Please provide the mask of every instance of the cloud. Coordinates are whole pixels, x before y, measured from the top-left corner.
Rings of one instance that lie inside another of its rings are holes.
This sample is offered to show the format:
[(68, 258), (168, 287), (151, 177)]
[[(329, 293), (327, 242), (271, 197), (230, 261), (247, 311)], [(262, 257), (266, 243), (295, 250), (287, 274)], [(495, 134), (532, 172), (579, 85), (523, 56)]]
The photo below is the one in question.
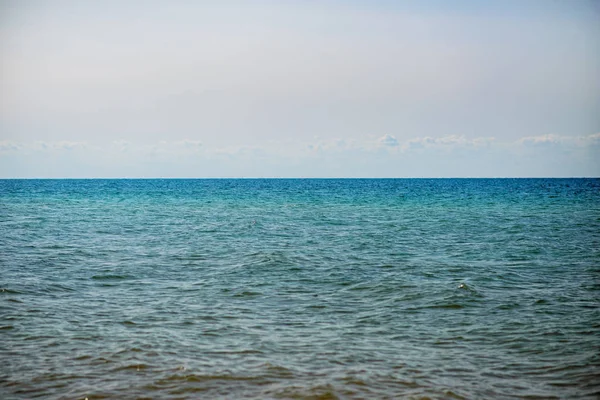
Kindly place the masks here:
[(197, 140), (193, 140), (186, 139), (179, 141), (175, 142), (175, 145), (182, 146), (189, 149), (196, 149), (203, 146), (202, 142)]
[(560, 136), (553, 134), (546, 134), (544, 135), (534, 136), (530, 136), (524, 137), (518, 140), (517, 139), (517, 143), (522, 145), (529, 146), (542, 146), (555, 145), (567, 142), (573, 139), (569, 137)]
[(409, 140), (404, 144), (403, 148), (406, 150), (414, 149), (418, 149), (426, 147), (429, 147), (435, 144), (435, 139), (430, 137), (418, 137)]
[(35, 141), (32, 146), (33, 149), (38, 150), (47, 150), (51, 149), (51, 145), (44, 141)]
[(132, 144), (128, 141), (124, 140), (116, 140), (111, 143), (118, 148), (120, 152), (126, 152), (130, 149), (131, 145)]
[(316, 143), (305, 145), (311, 152), (343, 152), (349, 150), (354, 149), (358, 146), (354, 140), (348, 140), (340, 138), (336, 138), (329, 140), (321, 140)]
[(117, 146), (122, 152), (137, 153), (141, 155), (147, 155), (165, 157), (177, 157), (181, 156), (190, 157), (194, 157), (203, 150), (203, 142), (196, 140), (183, 139), (174, 141), (165, 140), (161, 140), (151, 143), (120, 141), (114, 141), (113, 144)]
[(58, 150), (66, 150), (70, 151), (70, 150), (87, 148), (88, 146), (86, 142), (66, 141), (62, 141), (54, 143), (54, 148)]
[(385, 134), (385, 135), (378, 139), (378, 143), (383, 146), (391, 147), (395, 147), (399, 146), (399, 142), (398, 141), (394, 136), (389, 134)]
[(422, 137), (418, 137), (410, 139), (402, 146), (404, 151), (408, 151), (417, 149), (432, 148), (443, 148), (447, 149), (458, 148), (466, 148), (464, 147), (476, 148), (488, 146), (495, 141), (495, 137), (479, 137), (472, 139), (470, 139), (463, 135), (448, 135), (440, 137), (432, 137), (428, 136)]
[(20, 150), (24, 147), (21, 144), (16, 142), (6, 140), (4, 141), (0, 141), (0, 152), (15, 152)]
[(577, 141), (579, 145), (590, 146), (600, 146), (600, 133), (596, 133), (589, 135), (585, 136), (581, 136), (577, 138)]
[[(52, 141), (0, 141), (0, 170), (4, 169), (4, 176), (129, 176), (236, 176), (240, 177), (259, 176), (338, 176), (342, 177), (379, 176), (433, 177), (452, 176), (598, 176), (599, 166), (596, 160), (600, 143), (600, 133), (585, 135), (533, 135), (511, 140), (498, 141), (491, 137), (468, 137), (464, 135), (424, 136), (401, 140), (392, 135), (323, 139), (315, 136), (312, 145), (302, 139), (244, 142), (235, 145), (219, 146), (190, 139), (141, 142), (122, 140), (108, 140), (92, 143), (66, 140)], [(71, 170), (54, 169), (76, 162), (79, 167)], [(32, 165), (27, 170), (21, 165)], [(515, 162), (504, 163), (508, 159)]]
[(89, 148), (87, 142), (73, 141), (62, 140), (62, 141), (47, 142), (45, 141), (36, 141), (30, 146), (23, 146), (26, 147), (30, 147), (35, 150), (48, 151), (68, 151), (79, 150)]
[(194, 152), (200, 149), (203, 145), (202, 141), (196, 140), (185, 139), (174, 141), (162, 140), (158, 141), (154, 146), (154, 148), (162, 151), (169, 152), (177, 153), (184, 152)]
[(595, 133), (595, 134), (576, 136), (566, 136), (554, 134), (549, 134), (534, 136), (530, 136), (524, 137), (516, 141), (516, 144), (529, 147), (550, 146), (577, 147), (583, 147), (600, 145), (600, 133)]

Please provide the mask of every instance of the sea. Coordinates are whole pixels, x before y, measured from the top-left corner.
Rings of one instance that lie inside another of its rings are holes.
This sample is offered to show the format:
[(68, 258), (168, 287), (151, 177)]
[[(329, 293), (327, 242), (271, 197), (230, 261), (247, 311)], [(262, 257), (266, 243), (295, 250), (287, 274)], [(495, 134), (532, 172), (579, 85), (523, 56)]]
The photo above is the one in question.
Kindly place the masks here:
[(593, 399), (600, 399), (600, 179), (153, 179), (0, 180), (0, 399)]

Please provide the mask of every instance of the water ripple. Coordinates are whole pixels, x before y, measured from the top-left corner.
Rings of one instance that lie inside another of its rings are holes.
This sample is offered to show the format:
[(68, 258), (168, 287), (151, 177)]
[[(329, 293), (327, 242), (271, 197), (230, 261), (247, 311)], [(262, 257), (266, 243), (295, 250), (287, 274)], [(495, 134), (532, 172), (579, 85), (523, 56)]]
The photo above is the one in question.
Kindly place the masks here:
[(186, 180), (0, 181), (0, 190), (0, 398), (153, 398), (353, 399), (430, 398), (597, 398), (600, 393), (600, 334), (599, 273), (600, 257), (600, 184), (598, 180)]

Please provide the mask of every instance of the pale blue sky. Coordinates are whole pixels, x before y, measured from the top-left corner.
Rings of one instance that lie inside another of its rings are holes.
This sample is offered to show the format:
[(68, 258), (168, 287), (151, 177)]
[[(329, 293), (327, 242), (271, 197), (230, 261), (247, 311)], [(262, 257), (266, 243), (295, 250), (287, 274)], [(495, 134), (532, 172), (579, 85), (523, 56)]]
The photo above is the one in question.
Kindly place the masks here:
[(0, 1), (0, 177), (367, 177), (600, 176), (600, 2), (584, 0), (542, 1), (172, 1)]

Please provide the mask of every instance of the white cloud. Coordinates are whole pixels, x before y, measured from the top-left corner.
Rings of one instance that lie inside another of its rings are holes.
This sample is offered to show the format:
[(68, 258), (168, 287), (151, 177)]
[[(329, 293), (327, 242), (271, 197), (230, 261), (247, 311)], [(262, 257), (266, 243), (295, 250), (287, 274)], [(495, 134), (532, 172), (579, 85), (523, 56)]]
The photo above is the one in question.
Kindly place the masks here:
[[(119, 140), (91, 143), (65, 140), (53, 141), (0, 141), (0, 168), (5, 177), (28, 176), (90, 176), (127, 176), (218, 177), (301, 176), (378, 177), (509, 176), (597, 176), (600, 172), (596, 154), (600, 145), (600, 133), (579, 136), (553, 135), (528, 136), (512, 141), (498, 141), (491, 137), (468, 137), (464, 135), (424, 136), (401, 141), (391, 134), (376, 137), (320, 139), (316, 136), (313, 144), (308, 144), (300, 138), (222, 146), (212, 144), (206, 145), (197, 139), (161, 140), (153, 143)], [(76, 162), (82, 167), (64, 172), (56, 168)]]
[(320, 140), (315, 143), (309, 144), (306, 145), (310, 152), (337, 152), (337, 153), (346, 151), (356, 149), (360, 146), (352, 139), (348, 140), (340, 138), (335, 138), (328, 140)]
[(203, 146), (202, 142), (198, 140), (193, 140), (185, 139), (183, 140), (177, 141), (176, 140), (175, 145), (182, 146), (189, 149), (195, 149), (199, 148)]
[(581, 136), (577, 138), (577, 142), (581, 145), (594, 146), (600, 146), (600, 133), (596, 133), (589, 135), (585, 136)]
[(34, 150), (47, 151), (67, 151), (80, 150), (89, 148), (89, 144), (87, 142), (77, 141), (62, 140), (60, 141), (54, 141), (50, 142), (44, 141), (34, 141), (31, 145), (25, 144), (22, 146), (25, 148), (30, 148)]
[(584, 147), (596, 145), (600, 144), (600, 133), (577, 136), (568, 136), (553, 134), (549, 134), (534, 136), (523, 137), (515, 142), (520, 145), (534, 147), (537, 146), (543, 146)]
[(88, 147), (88, 144), (86, 142), (68, 141), (60, 141), (53, 144), (53, 148), (59, 150), (65, 150), (69, 151), (77, 149), (83, 149)]
[(429, 136), (413, 138), (409, 140), (402, 146), (404, 151), (408, 151), (417, 149), (432, 148), (441, 148), (450, 149), (462, 147), (466, 147), (477, 148), (491, 145), (496, 139), (492, 137), (477, 137), (473, 139), (470, 139), (463, 135), (448, 135), (440, 137), (431, 137)]
[(120, 152), (126, 152), (130, 149), (131, 145), (132, 144), (128, 141), (124, 140), (116, 140), (111, 143), (116, 147), (117, 147)]
[(383, 146), (392, 147), (397, 147), (399, 144), (398, 140), (394, 136), (389, 134), (385, 134), (385, 135), (378, 139), (378, 143)]
[(49, 150), (52, 148), (50, 144), (49, 144), (44, 141), (35, 141), (32, 146), (33, 149), (38, 150)]
[(544, 134), (546, 135), (530, 136), (524, 137), (516, 141), (519, 144), (529, 146), (551, 145), (555, 145), (571, 141), (573, 139), (570, 137), (561, 136), (554, 134)]
[(0, 152), (14, 152), (18, 151), (22, 149), (22, 145), (19, 143), (12, 141), (4, 140), (6, 141), (0, 141)]

